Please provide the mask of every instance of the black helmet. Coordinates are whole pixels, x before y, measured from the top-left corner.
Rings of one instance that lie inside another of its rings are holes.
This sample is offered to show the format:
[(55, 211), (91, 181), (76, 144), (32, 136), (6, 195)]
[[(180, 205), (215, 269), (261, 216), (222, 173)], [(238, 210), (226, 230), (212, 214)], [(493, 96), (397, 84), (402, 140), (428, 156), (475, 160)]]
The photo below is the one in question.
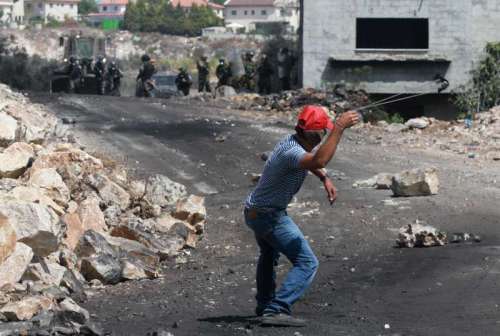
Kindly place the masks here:
[(141, 57), (141, 61), (143, 62), (147, 62), (151, 60), (150, 56), (146, 54), (145, 54)]
[(71, 63), (75, 63), (76, 59), (77, 60), (75, 56), (70, 56), (69, 61)]

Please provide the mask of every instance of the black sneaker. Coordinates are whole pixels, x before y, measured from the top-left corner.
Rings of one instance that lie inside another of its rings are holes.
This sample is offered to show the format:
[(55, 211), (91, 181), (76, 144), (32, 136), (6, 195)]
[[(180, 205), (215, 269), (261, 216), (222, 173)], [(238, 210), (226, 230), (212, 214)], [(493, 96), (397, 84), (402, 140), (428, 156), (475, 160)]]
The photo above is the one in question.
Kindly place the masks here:
[(256, 316), (261, 317), (262, 317), (264, 312), (264, 308), (258, 307), (257, 308), (256, 306), (255, 311)]
[(262, 325), (273, 326), (277, 326), (298, 327), (302, 327), (306, 326), (306, 321), (302, 319), (291, 317), (293, 316), (282, 313), (267, 313), (263, 315), (261, 322)]

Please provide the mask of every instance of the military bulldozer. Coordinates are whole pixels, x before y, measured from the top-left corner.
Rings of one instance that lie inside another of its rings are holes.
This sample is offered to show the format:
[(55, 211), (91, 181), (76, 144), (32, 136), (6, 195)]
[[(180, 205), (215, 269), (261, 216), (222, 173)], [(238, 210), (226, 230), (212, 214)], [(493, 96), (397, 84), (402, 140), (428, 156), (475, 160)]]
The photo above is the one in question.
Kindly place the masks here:
[[(63, 50), (63, 63), (60, 69), (53, 72), (50, 84), (50, 92), (73, 92), (87, 94), (94, 94), (97, 90), (97, 82), (93, 70), (94, 62), (98, 56), (106, 57), (106, 39), (102, 37), (84, 36), (80, 34), (73, 33), (69, 35), (60, 37), (59, 41), (59, 45)], [(70, 63), (71, 58), (77, 59), (81, 68), (81, 78), (75, 90), (71, 83)]]

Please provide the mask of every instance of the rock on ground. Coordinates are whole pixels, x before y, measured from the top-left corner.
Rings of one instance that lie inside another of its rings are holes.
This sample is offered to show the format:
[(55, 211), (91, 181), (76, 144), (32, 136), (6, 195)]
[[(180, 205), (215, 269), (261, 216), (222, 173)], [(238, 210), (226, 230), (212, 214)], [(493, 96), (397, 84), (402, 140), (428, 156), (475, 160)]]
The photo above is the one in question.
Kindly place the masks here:
[(180, 199), (186, 196), (187, 194), (185, 186), (179, 183), (175, 182), (171, 180), (167, 177), (163, 175), (154, 175), (147, 180), (146, 187), (146, 192), (144, 198), (153, 205), (158, 205), (162, 207), (167, 207), (173, 205)]
[(387, 189), (391, 189), (393, 175), (392, 174), (384, 173), (380, 173), (367, 180), (362, 180), (356, 181), (353, 185), (354, 188), (359, 188), (361, 189), (366, 188)]
[(188, 198), (177, 201), (176, 209), (173, 215), (176, 218), (181, 220), (186, 221), (192, 225), (195, 225), (200, 222), (205, 220), (206, 216), (205, 199), (204, 197), (194, 195), (190, 195)]
[(36, 296), (32, 297), (27, 297), (19, 301), (15, 302), (11, 302), (4, 306), (0, 311), (9, 321), (25, 321), (30, 319), (36, 315), (40, 312), (44, 310), (48, 310), (52, 308), (54, 304), (50, 298), (42, 296)]
[(88, 322), (90, 316), (89, 312), (85, 309), (81, 307), (74, 301), (68, 297), (59, 303), (58, 311), (58, 315), (62, 320), (75, 322), (82, 325)]
[(30, 246), (36, 256), (46, 256), (55, 251), (59, 248), (61, 233), (61, 227), (59, 219), (55, 213), (45, 206), (41, 204), (15, 201), (0, 203), (0, 213), (4, 214), (8, 219), (16, 232), (17, 240)]
[(87, 177), (87, 180), (90, 185), (98, 191), (99, 195), (105, 203), (109, 206), (114, 205), (118, 205), (122, 211), (123, 210), (127, 209), (130, 203), (130, 195), (121, 187), (116, 183), (112, 181), (103, 174), (92, 174)]
[(17, 142), (12, 144), (1, 153), (0, 154), (0, 177), (16, 178), (20, 176), (24, 173), (31, 161), (34, 157), (34, 153), (33, 149), (30, 145), (21, 142)]
[(427, 128), (430, 124), (429, 119), (425, 118), (415, 118), (408, 120), (405, 124), (406, 127), (413, 128), (422, 129)]
[(0, 288), (8, 284), (13, 285), (19, 281), (23, 275), (25, 271), (32, 259), (34, 255), (32, 249), (28, 246), (22, 243), (18, 242), (15, 247), (14, 251), (0, 264)]
[(446, 244), (446, 240), (447, 238), (446, 233), (438, 231), (437, 229), (431, 226), (425, 226), (417, 223), (415, 224), (411, 224), (406, 227), (401, 228), (396, 242), (399, 247), (406, 247), (410, 248), (417, 247), (423, 247), (442, 246)]
[(90, 196), (81, 203), (77, 211), (82, 224), (85, 230), (93, 230), (99, 232), (104, 232), (107, 228), (104, 216), (100, 208), (99, 201), (98, 197)]
[(0, 215), (0, 266), (4, 260), (14, 251), (16, 244), (17, 237), (15, 231), (9, 221), (8, 218), (1, 214)]
[(18, 124), (16, 120), (10, 116), (4, 113), (0, 113), (0, 146), (4, 147), (8, 146), (13, 143), (16, 139)]
[(391, 188), (393, 192), (394, 196), (401, 196), (405, 197), (418, 196), (428, 196), (437, 194), (439, 190), (439, 180), (436, 168), (429, 168), (425, 169), (416, 169), (405, 171), (395, 175), (392, 180)]
[(70, 199), (70, 192), (68, 188), (61, 177), (54, 168), (42, 168), (44, 169), (32, 170), (30, 173), (30, 177), (29, 182), (31, 185), (39, 187), (44, 189), (47, 191), (47, 195), (53, 199), (57, 203), (62, 206), (66, 206)]

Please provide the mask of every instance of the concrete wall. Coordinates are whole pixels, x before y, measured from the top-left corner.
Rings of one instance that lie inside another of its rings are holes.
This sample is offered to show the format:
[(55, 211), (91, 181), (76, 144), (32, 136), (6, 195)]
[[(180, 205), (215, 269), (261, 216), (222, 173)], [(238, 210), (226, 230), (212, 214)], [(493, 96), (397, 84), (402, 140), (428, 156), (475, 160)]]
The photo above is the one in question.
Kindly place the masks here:
[[(233, 23), (237, 23), (248, 27), (251, 23), (256, 22), (260, 22), (277, 21), (279, 18), (279, 13), (274, 7), (264, 6), (254, 6), (244, 7), (237, 6), (233, 7), (225, 7), (224, 12), (225, 24)], [(262, 10), (266, 12), (265, 14), (262, 14)], [(233, 14), (233, 11), (236, 11), (236, 15)]]
[[(453, 89), (469, 80), (469, 72), (481, 56), (486, 42), (500, 40), (500, 0), (440, 0), (436, 1), (404, 0), (315, 0), (304, 1), (303, 58), (302, 76), (304, 87), (322, 87), (331, 83), (352, 82), (372, 93), (431, 92), (435, 90), (432, 81), (433, 74), (439, 73), (446, 76), (451, 84), (449, 89)], [(429, 49), (419, 51), (356, 50), (356, 18), (429, 18)], [(341, 61), (331, 62), (332, 58)]]

